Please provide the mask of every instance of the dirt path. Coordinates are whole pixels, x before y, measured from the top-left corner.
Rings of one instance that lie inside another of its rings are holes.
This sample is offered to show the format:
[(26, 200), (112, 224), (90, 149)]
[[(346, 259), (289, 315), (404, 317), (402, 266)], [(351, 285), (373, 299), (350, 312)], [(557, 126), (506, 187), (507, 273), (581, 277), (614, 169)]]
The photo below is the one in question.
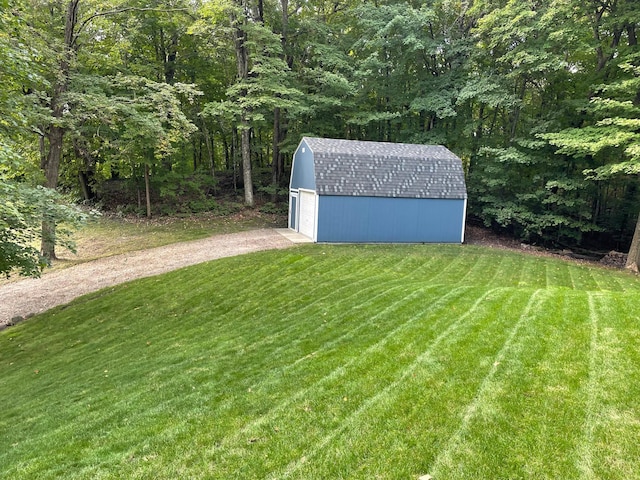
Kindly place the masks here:
[(200, 240), (180, 243), (109, 257), (44, 274), (40, 279), (25, 279), (0, 286), (0, 329), (24, 318), (66, 303), (82, 295), (107, 287), (144, 277), (152, 276), (210, 260), (264, 250), (286, 248), (294, 245), (294, 240), (285, 236), (286, 232), (272, 228), (224, 235), (219, 235)]

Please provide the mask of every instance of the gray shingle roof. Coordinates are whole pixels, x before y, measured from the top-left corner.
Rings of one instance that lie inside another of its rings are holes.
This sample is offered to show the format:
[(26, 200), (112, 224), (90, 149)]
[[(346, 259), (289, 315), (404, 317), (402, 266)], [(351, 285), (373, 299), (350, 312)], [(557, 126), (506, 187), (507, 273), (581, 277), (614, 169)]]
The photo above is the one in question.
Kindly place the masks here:
[(321, 195), (334, 195), (415, 198), (434, 198), (455, 199), (466, 198), (466, 189), (461, 159), (442, 146), (342, 140), (304, 137), (305, 141), (314, 154), (316, 185), (317, 193)]

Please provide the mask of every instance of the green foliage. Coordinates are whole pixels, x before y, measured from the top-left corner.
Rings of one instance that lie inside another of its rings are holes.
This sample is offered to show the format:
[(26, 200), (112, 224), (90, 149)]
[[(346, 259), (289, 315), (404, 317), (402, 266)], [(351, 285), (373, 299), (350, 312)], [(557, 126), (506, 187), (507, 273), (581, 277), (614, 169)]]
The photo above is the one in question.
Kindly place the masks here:
[(289, 196), (289, 189), (288, 184), (286, 187), (278, 186), (271, 183), (268, 185), (263, 185), (258, 188), (259, 191), (264, 193), (268, 195), (272, 195)]
[(84, 213), (63, 203), (60, 196), (54, 191), (41, 187), (34, 188), (0, 173), (0, 275), (7, 276), (16, 273), (26, 276), (39, 276), (42, 270), (48, 263), (34, 246), (41, 234), (41, 226), (44, 219), (61, 224), (56, 233), (56, 237), (51, 240), (56, 244), (74, 251), (74, 244), (71, 237), (72, 232), (82, 224), (86, 217)]
[(31, 276), (37, 276), (47, 263), (40, 256), (38, 250), (32, 246), (37, 236), (37, 230), (42, 219), (38, 208), (32, 201), (39, 198), (32, 190), (23, 188), (18, 184), (2, 179), (0, 186), (0, 275), (9, 275), (14, 269), (24, 275)]
[(86, 172), (90, 174), (95, 187), (115, 175), (128, 176), (140, 175), (138, 166), (146, 163), (153, 166), (174, 163), (171, 159), (178, 148), (182, 147), (198, 129), (187, 116), (186, 111), (202, 93), (192, 85), (177, 82), (172, 85), (161, 82), (154, 82), (142, 77), (119, 75), (96, 77), (77, 74), (71, 78), (73, 89), (65, 96), (70, 107), (66, 119), (73, 145), (70, 153), (77, 160), (68, 164), (66, 171), (73, 183), (79, 172)]
[[(270, 27), (258, 21), (247, 18), (247, 12), (229, 2), (226, 6), (227, 19), (234, 18), (229, 24), (223, 23), (221, 27), (225, 33), (231, 36), (236, 34), (234, 29), (239, 25), (247, 37), (243, 44), (248, 53), (249, 62), (247, 78), (239, 78), (227, 87), (225, 100), (205, 105), (202, 114), (209, 116), (239, 122), (241, 118), (246, 118), (254, 128), (263, 125), (275, 108), (280, 108), (299, 113), (306, 109), (301, 103), (302, 93), (292, 85), (291, 70), (283, 58), (282, 43), (280, 37), (274, 33)], [(223, 22), (216, 9), (212, 18)]]
[(28, 27), (15, 11), (20, 4), (16, 1), (6, 1), (7, 5), (0, 8), (0, 63), (2, 67), (0, 71), (0, 83), (3, 87), (0, 91), (0, 133), (4, 136), (11, 136), (12, 131), (21, 129), (28, 125), (29, 115), (29, 103), (25, 94), (30, 88), (43, 83), (40, 69), (37, 64), (38, 52), (30, 45), (27, 37)]
[(301, 101), (302, 108), (289, 122), (290, 132), (286, 141), (289, 152), (294, 150), (301, 136), (309, 134), (332, 137), (344, 136), (346, 120), (350, 109), (354, 108), (354, 102), (357, 91), (357, 85), (354, 75), (353, 59), (350, 54), (351, 38), (346, 32), (349, 28), (349, 22), (340, 11), (318, 15), (318, 8), (312, 4), (307, 4), (300, 14), (290, 19), (290, 28), (299, 39), (289, 44), (285, 55), (294, 60), (293, 66), (294, 84), (303, 94)]
[(266, 202), (259, 207), (259, 211), (263, 213), (269, 214), (282, 215), (288, 215), (288, 205), (283, 203)]
[(160, 208), (171, 208), (173, 213), (197, 213), (207, 211), (216, 211), (217, 202), (212, 196), (213, 190), (217, 182), (209, 175), (204, 172), (195, 172), (194, 174), (187, 176), (181, 173), (172, 171), (155, 176), (153, 180), (154, 189), (159, 192), (159, 196)]
[(142, 77), (117, 75), (108, 79), (112, 94), (106, 95), (103, 102), (95, 102), (93, 98), (84, 99), (81, 95), (71, 96), (70, 100), (75, 101), (79, 104), (80, 114), (84, 116), (91, 107), (97, 115), (106, 112), (102, 107), (105, 103), (109, 104), (114, 115), (110, 118), (106, 117), (98, 126), (104, 125), (113, 129), (114, 135), (112, 142), (116, 144), (116, 151), (120, 157), (129, 158), (137, 156), (145, 160), (146, 152), (150, 150), (153, 158), (162, 158), (173, 153), (175, 146), (186, 140), (198, 129), (186, 116), (183, 110), (183, 102), (187, 104), (194, 102), (196, 96), (203, 94), (192, 85), (177, 83), (171, 85), (160, 82), (154, 82)]
[(602, 230), (592, 220), (587, 186), (579, 176), (569, 176), (547, 159), (544, 150), (539, 150), (539, 146), (531, 142), (523, 142), (517, 147), (510, 147), (505, 149), (493, 148), (485, 148), (481, 150), (479, 163), (483, 166), (482, 172), (472, 171), (469, 180), (470, 198), (470, 211), (488, 226), (494, 226), (505, 229), (518, 237), (531, 242), (540, 242), (553, 245), (571, 245), (581, 242), (583, 234)]
[(589, 109), (591, 125), (563, 130), (557, 133), (550, 133), (542, 136), (558, 148), (557, 153), (577, 157), (591, 157), (599, 159), (605, 165), (584, 170), (588, 177), (595, 180), (603, 180), (620, 174), (635, 175), (640, 174), (640, 107), (637, 102), (640, 89), (640, 52), (629, 56), (620, 66), (623, 76), (615, 81), (598, 87), (599, 94), (591, 99), (591, 104)]
[(353, 130), (358, 135), (377, 140), (422, 142), (428, 139), (442, 138), (453, 143), (462, 123), (456, 124), (459, 114), (456, 108), (464, 74), (464, 64), (470, 53), (470, 43), (464, 38), (465, 22), (462, 6), (447, 2), (436, 2), (432, 5), (415, 6), (407, 2), (383, 4), (378, 9), (363, 4), (356, 10), (357, 18), (354, 43), (350, 52), (356, 63), (353, 80), (360, 85), (354, 107), (347, 120), (348, 124), (356, 126)]

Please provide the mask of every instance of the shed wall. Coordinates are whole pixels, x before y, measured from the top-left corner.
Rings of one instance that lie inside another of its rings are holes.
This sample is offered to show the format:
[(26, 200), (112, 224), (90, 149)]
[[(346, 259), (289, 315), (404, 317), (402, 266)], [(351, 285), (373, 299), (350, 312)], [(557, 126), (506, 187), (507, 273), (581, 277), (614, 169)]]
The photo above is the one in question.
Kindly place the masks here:
[(343, 196), (319, 196), (318, 207), (317, 242), (364, 242), (371, 243), (380, 242), (389, 243), (393, 242), (416, 243), (462, 243), (463, 221), (465, 217), (465, 199), (427, 199)]

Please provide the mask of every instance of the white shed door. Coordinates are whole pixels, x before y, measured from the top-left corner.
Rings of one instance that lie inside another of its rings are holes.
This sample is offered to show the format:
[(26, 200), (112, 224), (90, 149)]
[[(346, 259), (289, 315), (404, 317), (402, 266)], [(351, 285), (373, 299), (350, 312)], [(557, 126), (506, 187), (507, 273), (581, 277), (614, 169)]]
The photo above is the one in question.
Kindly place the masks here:
[(300, 233), (312, 239), (314, 238), (315, 220), (316, 208), (315, 193), (300, 190), (299, 195), (299, 207), (300, 215), (298, 224)]

